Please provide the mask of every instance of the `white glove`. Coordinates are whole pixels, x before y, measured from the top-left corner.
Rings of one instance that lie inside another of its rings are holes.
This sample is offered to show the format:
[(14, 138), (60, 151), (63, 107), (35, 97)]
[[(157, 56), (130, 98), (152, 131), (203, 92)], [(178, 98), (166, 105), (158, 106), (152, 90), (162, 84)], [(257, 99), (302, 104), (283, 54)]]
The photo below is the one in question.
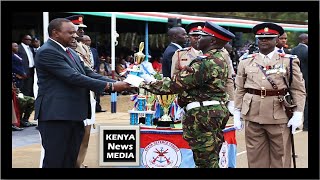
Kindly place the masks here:
[(240, 110), (236, 108), (234, 108), (234, 126), (237, 130), (241, 130), (243, 128), (242, 123), (240, 119), (241, 115), (240, 117)]
[(234, 101), (230, 101), (227, 103), (227, 107), (229, 111), (233, 116), (234, 114)]
[(293, 126), (292, 127), (292, 134), (294, 134), (296, 130), (296, 128), (302, 125), (303, 121), (302, 122), (303, 113), (301, 112), (294, 112), (292, 117), (289, 121), (287, 125), (287, 127)]
[(146, 74), (145, 74), (141, 75), (141, 76), (148, 85), (150, 82), (155, 82), (156, 80), (152, 75)]
[(24, 95), (21, 93), (20, 94), (19, 92), (18, 97), (22, 99), (24, 98)]

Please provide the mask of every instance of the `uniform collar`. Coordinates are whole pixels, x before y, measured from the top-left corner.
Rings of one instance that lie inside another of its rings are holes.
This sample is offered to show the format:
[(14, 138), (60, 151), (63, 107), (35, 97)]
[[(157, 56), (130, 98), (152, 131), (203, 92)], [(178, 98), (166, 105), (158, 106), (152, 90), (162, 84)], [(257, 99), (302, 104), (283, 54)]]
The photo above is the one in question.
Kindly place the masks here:
[(259, 55), (263, 58), (266, 56), (270, 59), (272, 59), (273, 56), (276, 50), (275, 48), (273, 51), (266, 55), (265, 55), (259, 52)]

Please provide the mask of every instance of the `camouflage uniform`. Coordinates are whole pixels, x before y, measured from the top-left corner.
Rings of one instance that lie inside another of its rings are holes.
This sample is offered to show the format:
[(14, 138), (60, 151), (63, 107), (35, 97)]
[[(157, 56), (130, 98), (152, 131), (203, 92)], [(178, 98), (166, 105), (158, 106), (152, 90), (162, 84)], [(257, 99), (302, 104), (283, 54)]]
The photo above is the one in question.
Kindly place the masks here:
[(28, 122), (28, 120), (30, 116), (34, 109), (34, 105), (35, 99), (32, 97), (23, 95), (25, 96), (22, 98), (18, 97), (18, 101), (20, 110), (20, 116), (22, 121), (24, 121)]
[(196, 166), (202, 168), (218, 168), (219, 156), (219, 152), (221, 148), (223, 140), (223, 134), (222, 129), (224, 129), (229, 117), (228, 113), (229, 113), (225, 103), (227, 101), (228, 97), (225, 91), (225, 87), (228, 76), (228, 66), (222, 55), (220, 50), (212, 49), (205, 56), (201, 56), (191, 62), (189, 67), (174, 75), (172, 80), (166, 76), (162, 81), (160, 81), (150, 84), (145, 84), (143, 83), (139, 86), (155, 94), (178, 94), (178, 102), (180, 106), (185, 108), (190, 102), (216, 101), (220, 101), (220, 104), (208, 106), (202, 106), (190, 109), (185, 114), (183, 118), (183, 137), (189, 144), (192, 149)]

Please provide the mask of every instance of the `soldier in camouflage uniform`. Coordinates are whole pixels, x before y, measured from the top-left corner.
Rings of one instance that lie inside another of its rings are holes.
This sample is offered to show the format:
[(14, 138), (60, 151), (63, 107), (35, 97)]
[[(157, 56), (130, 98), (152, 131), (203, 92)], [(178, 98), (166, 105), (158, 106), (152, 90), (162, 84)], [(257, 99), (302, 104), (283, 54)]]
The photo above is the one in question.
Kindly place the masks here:
[[(20, 113), (21, 121), (28, 122), (30, 116), (34, 109), (34, 105), (35, 99), (33, 97), (27, 96), (23, 95), (25, 96), (18, 96), (18, 102), (20, 110)], [(29, 126), (34, 126), (37, 124), (33, 124), (29, 122)], [(27, 125), (21, 124), (24, 126), (26, 126)]]
[(223, 140), (223, 134), (222, 129), (224, 129), (229, 117), (227, 108), (225, 104), (228, 98), (225, 88), (228, 76), (228, 64), (223, 59), (221, 52), (221, 48), (235, 36), (232, 33), (217, 25), (206, 21), (202, 36), (199, 43), (199, 47), (206, 55), (193, 60), (189, 66), (183, 69), (178, 73), (174, 75), (172, 79), (165, 77), (162, 81), (158, 81), (151, 83), (141, 83), (140, 87), (155, 94), (178, 94), (178, 102), (181, 107), (185, 108), (186, 112), (183, 118), (183, 137), (189, 144), (192, 150), (196, 166), (200, 168), (218, 168), (219, 156), (219, 152), (221, 148)]

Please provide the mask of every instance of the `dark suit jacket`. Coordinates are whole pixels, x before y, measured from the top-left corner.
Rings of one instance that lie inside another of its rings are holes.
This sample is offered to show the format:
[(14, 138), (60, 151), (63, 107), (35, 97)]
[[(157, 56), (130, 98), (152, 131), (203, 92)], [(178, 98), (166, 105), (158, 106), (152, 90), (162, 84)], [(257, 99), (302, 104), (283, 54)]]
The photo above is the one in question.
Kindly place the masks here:
[(17, 74), (21, 76), (25, 76), (26, 74), (26, 73), (24, 69), (22, 59), (18, 58), (16, 55), (12, 54), (12, 73), (13, 77), (12, 78), (12, 82), (15, 83), (18, 88), (22, 88), (21, 87), (22, 80), (16, 77), (16, 73)]
[(17, 74), (21, 76), (26, 75), (26, 73), (23, 66), (23, 60), (18, 58), (18, 57), (13, 54), (12, 55), (12, 73), (13, 73)]
[(306, 85), (308, 85), (308, 47), (305, 46), (301, 44), (299, 44), (299, 45), (295, 47), (291, 50), (291, 54), (297, 55), (300, 61), (300, 67), (303, 74), (303, 78), (305, 79)]
[(179, 49), (177, 46), (171, 43), (170, 43), (166, 49), (163, 54), (162, 69), (163, 77), (171, 77), (171, 72), (172, 56), (174, 55), (175, 51)]
[(21, 44), (19, 44), (18, 49), (18, 55), (23, 59), (22, 63), (23, 61), (23, 66), (28, 76), (29, 74), (29, 60), (26, 52), (24, 48)]
[(97, 49), (90, 47), (91, 51), (93, 55), (94, 63), (94, 68), (96, 71), (97, 73), (99, 69), (100, 59), (99, 61), (99, 56), (97, 50)]
[(71, 49), (69, 49), (75, 60), (74, 62), (63, 49), (56, 43), (49, 39), (36, 53), (35, 63), (38, 80), (38, 95), (35, 104), (35, 118), (40, 121), (53, 120), (71, 120), (80, 121), (91, 117), (91, 112), (89, 90), (96, 92), (103, 92), (107, 81), (114, 82), (114, 80), (105, 77), (93, 72), (90, 68), (86, 67), (79, 57), (76, 52)]

